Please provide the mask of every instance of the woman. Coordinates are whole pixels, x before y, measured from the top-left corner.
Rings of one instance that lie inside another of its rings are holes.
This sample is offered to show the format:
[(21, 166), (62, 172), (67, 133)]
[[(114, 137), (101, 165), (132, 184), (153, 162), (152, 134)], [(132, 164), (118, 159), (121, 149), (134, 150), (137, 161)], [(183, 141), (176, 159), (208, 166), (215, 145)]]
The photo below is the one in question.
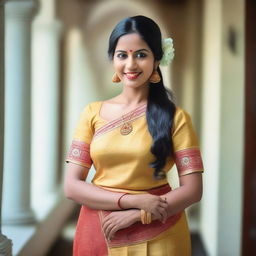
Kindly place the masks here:
[[(184, 256), (191, 255), (190, 237), (184, 209), (201, 199), (202, 193), (202, 177), (203, 167), (198, 142), (189, 115), (173, 103), (171, 94), (164, 86), (159, 64), (172, 59), (171, 47), (162, 46), (162, 39), (159, 27), (153, 20), (144, 16), (135, 16), (121, 20), (116, 26), (110, 35), (108, 54), (116, 72), (112, 78), (112, 82), (122, 82), (123, 88), (122, 93), (111, 99), (104, 101), (95, 101), (87, 105), (82, 113), (75, 132), (70, 152), (67, 158), (68, 168), (65, 180), (65, 193), (67, 197), (82, 205), (76, 231), (74, 242), (73, 255), (131, 255)], [(172, 190), (168, 184), (166, 174), (175, 163), (179, 174), (180, 187)], [(96, 172), (91, 185), (84, 181), (93, 162)]]

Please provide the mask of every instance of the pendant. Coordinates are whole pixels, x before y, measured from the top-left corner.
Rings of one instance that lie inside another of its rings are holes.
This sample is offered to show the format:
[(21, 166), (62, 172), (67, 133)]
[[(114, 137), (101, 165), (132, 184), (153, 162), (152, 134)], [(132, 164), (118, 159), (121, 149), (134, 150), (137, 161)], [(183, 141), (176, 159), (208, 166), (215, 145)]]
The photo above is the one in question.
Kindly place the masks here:
[(132, 132), (133, 128), (131, 124), (132, 123), (127, 122), (125, 123), (124, 123), (120, 130), (120, 133), (123, 135), (127, 135)]

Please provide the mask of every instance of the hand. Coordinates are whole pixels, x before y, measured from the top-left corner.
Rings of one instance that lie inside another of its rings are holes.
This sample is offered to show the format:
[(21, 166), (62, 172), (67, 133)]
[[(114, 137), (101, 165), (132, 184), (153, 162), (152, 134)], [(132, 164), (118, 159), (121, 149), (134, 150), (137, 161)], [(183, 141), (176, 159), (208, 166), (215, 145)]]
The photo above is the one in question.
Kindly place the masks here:
[(117, 211), (112, 212), (103, 219), (103, 221), (102, 228), (105, 235), (106, 239), (111, 240), (114, 236), (117, 231), (121, 229), (123, 229), (130, 226), (136, 222), (140, 220), (140, 210), (132, 209), (129, 210)]
[(137, 205), (138, 203), (139, 208), (144, 210), (153, 214), (155, 220), (156, 219), (157, 219), (163, 222), (165, 222), (168, 216), (168, 204), (165, 198), (166, 197), (155, 196), (157, 195), (145, 194), (138, 194), (140, 195), (136, 195)]

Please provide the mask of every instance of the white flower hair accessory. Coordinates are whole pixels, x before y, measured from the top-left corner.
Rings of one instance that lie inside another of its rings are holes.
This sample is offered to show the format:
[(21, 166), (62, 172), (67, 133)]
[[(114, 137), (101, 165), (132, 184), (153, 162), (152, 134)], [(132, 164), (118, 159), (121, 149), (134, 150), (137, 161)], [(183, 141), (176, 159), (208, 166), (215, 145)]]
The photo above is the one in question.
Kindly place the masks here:
[(163, 57), (162, 58), (160, 61), (160, 65), (162, 66), (166, 66), (170, 64), (172, 61), (174, 57), (174, 53), (173, 40), (172, 38), (166, 38), (162, 40)]

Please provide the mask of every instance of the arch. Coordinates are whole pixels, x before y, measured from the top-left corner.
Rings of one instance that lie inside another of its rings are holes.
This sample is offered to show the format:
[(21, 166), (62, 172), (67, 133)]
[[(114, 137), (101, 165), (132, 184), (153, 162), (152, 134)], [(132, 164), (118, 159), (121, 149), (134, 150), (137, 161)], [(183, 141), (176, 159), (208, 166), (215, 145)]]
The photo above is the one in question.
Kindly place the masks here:
[[(102, 92), (102, 97), (109, 96), (116, 93), (122, 89), (118, 86), (113, 87), (111, 80), (113, 70), (107, 58), (107, 44), (110, 33), (115, 25), (122, 19), (129, 16), (144, 15), (149, 17), (156, 21), (160, 28), (164, 38), (168, 34), (168, 30), (165, 24), (157, 10), (155, 3), (148, 3), (146, 6), (144, 2), (127, 1), (104, 1), (97, 3), (90, 9), (89, 15), (85, 16), (82, 27), (84, 43), (88, 52), (90, 59), (90, 64), (95, 73), (94, 75), (96, 84), (94, 85), (98, 88), (98, 92)], [(166, 87), (170, 88), (170, 67), (161, 67), (164, 78), (164, 82)]]

